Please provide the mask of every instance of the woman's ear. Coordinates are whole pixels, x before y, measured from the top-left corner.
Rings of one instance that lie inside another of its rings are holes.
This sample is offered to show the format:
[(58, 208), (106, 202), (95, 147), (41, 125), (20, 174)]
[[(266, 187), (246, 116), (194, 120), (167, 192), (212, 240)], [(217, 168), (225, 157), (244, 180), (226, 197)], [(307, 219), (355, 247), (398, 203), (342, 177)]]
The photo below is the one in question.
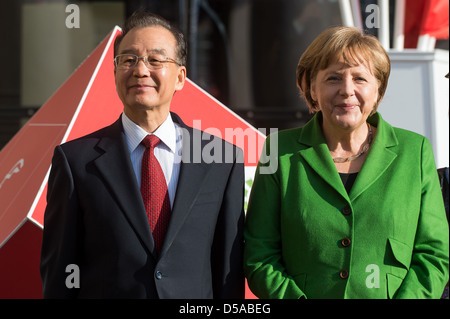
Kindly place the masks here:
[(310, 93), (311, 97), (314, 102), (317, 102), (317, 97), (315, 89), (315, 85), (314, 81), (311, 81), (310, 88)]

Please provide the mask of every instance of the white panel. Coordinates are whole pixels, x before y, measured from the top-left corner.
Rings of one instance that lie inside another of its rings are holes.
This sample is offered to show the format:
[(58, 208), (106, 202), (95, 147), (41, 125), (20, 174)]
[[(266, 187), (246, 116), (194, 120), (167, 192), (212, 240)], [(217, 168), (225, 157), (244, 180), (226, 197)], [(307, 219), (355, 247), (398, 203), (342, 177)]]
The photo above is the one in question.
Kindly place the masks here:
[(406, 50), (404, 51), (393, 51), (389, 52), (392, 68), (388, 86), (385, 96), (378, 109), (384, 119), (394, 126), (410, 130), (426, 136), (431, 141), (436, 159), (437, 167), (449, 166), (449, 80), (445, 76), (449, 70), (449, 58), (448, 51), (438, 50), (431, 52), (423, 52), (416, 50)]

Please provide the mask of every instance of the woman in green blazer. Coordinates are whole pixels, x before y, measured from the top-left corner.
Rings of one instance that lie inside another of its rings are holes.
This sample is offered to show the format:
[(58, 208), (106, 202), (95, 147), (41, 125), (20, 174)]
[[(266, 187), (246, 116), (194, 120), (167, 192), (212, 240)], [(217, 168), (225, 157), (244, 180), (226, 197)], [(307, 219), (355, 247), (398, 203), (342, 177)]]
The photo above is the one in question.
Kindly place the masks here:
[[(376, 38), (362, 34), (355, 28), (337, 27), (326, 30), (313, 42), (300, 59), (297, 71), (297, 83), (311, 110), (318, 113), (304, 127), (279, 132), (267, 138), (253, 184), (246, 219), (244, 265), (249, 287), (256, 296), (265, 298), (439, 298), (448, 280), (449, 264), (449, 233), (431, 145), (426, 138), (415, 133), (392, 127), (376, 111), (385, 91), (390, 71), (389, 57)], [(274, 165), (278, 167), (272, 174), (262, 170), (265, 165)], [(266, 150), (272, 150), (276, 142), (279, 154), (266, 154)]]

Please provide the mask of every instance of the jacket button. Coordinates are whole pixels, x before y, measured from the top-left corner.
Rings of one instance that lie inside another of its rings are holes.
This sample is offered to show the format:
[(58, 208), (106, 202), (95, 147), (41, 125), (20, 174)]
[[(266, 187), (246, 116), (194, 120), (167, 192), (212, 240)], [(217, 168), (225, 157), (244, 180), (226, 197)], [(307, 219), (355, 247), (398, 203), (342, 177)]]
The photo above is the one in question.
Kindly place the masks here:
[(350, 246), (351, 242), (350, 238), (345, 238), (341, 240), (341, 243), (343, 247), (347, 247)]
[(340, 278), (344, 279), (348, 278), (349, 274), (350, 273), (346, 270), (341, 270), (339, 274)]
[(157, 271), (155, 275), (156, 279), (160, 280), (161, 278), (162, 280), (162, 273), (159, 271)]
[(342, 210), (342, 214), (345, 215), (350, 215), (351, 213), (352, 212), (350, 207), (349, 206), (345, 206)]

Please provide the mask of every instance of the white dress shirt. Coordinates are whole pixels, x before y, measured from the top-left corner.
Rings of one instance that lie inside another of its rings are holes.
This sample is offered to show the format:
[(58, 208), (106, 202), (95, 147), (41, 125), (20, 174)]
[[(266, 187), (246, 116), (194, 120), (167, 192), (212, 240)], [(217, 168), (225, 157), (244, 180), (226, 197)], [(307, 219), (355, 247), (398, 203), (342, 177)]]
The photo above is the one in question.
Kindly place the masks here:
[[(172, 209), (178, 181), (181, 160), (182, 140), (182, 133), (178, 124), (173, 122), (170, 113), (167, 118), (153, 134), (157, 136), (162, 141), (154, 148), (154, 153), (161, 167), (165, 177), (168, 188), (170, 201)], [(140, 188), (141, 182), (141, 168), (142, 158), (146, 147), (139, 143), (149, 134), (143, 129), (132, 121), (122, 112), (122, 121), (132, 164)]]

